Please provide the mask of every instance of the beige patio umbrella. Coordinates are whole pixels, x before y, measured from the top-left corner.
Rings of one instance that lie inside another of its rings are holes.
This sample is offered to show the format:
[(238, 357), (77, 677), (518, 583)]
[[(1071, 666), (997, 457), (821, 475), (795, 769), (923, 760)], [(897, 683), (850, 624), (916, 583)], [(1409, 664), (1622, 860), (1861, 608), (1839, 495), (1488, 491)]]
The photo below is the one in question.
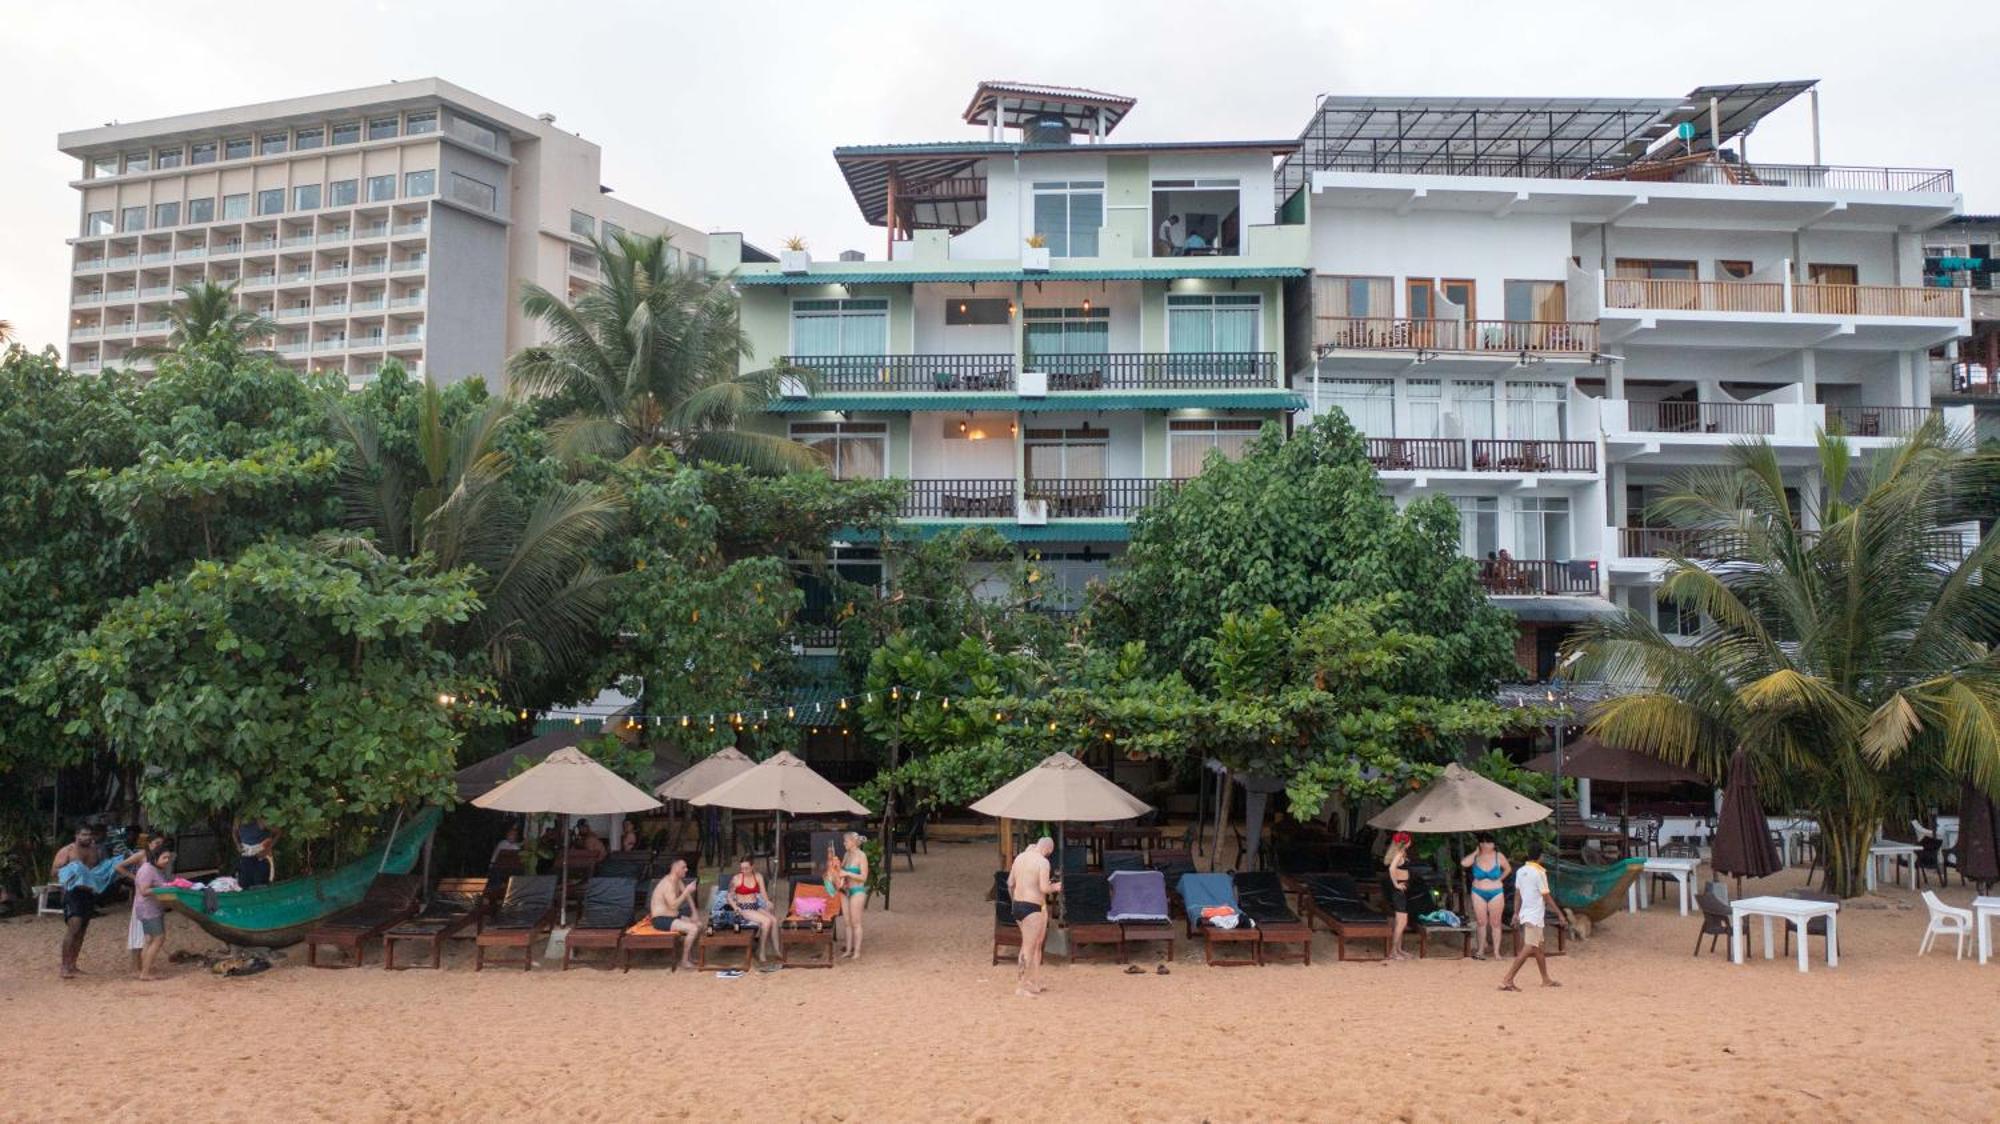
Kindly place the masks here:
[(1439, 834), (1486, 831), (1538, 822), (1553, 814), (1550, 808), (1454, 763), (1421, 790), (1409, 794), (1369, 820), (1371, 826), (1385, 830)]
[(687, 800), (696, 807), (713, 806), (748, 811), (771, 811), (778, 814), (773, 861), (774, 867), (783, 860), (782, 816), (787, 813), (794, 815), (837, 813), (868, 815), (870, 811), (789, 751), (783, 751)]
[[(663, 801), (686, 801), (754, 767), (757, 762), (733, 747), (726, 747), (694, 764), (657, 786), (654, 793)], [(683, 820), (677, 815), (672, 818), (672, 828), (669, 841), (670, 847), (679, 844)], [(697, 847), (706, 850), (697, 824)], [(722, 846), (718, 841), (715, 846), (719, 858)]]
[(567, 838), (569, 816), (632, 813), (658, 807), (659, 801), (572, 746), (553, 751), (541, 762), (471, 801), (475, 806), (507, 812), (557, 814), (563, 817), (562, 912), (560, 923), (566, 927), (568, 855)]
[(1066, 752), (1058, 751), (970, 806), (972, 811), (1002, 819), (1039, 820), (1055, 822), (1104, 822), (1135, 818), (1151, 811), (1151, 807)]

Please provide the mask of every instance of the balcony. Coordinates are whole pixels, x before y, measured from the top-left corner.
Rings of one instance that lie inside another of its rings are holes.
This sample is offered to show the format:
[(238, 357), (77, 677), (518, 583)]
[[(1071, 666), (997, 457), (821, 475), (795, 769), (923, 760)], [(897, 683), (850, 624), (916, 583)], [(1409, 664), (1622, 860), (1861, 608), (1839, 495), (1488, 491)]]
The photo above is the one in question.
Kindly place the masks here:
[(1015, 387), (1013, 357), (1006, 353), (971, 354), (840, 356), (793, 355), (781, 357), (782, 364), (812, 372), (820, 392), (1009, 391)]
[(208, 249), (204, 246), (199, 246), (180, 249), (175, 252), (175, 260), (180, 261), (200, 260), (207, 257)]
[(317, 238), (317, 244), (323, 244), (344, 242), (350, 240), (350, 231), (343, 229), (319, 234)]
[[(1665, 527), (1625, 527), (1616, 529), (1620, 557), (1627, 559), (1666, 559), (1676, 557), (1705, 561), (1742, 557), (1747, 545), (1740, 533), (1727, 530)], [(1977, 525), (1968, 525), (1965, 530), (1943, 529), (1923, 533), (1920, 540), (1926, 556), (1938, 563), (1955, 564), (1967, 558), (1978, 541)], [(1817, 538), (1817, 532), (1807, 531), (1801, 534), (1802, 541), (1810, 546)]]
[(278, 244), (276, 238), (266, 238), (249, 240), (244, 243), (242, 249), (247, 252), (266, 251), (276, 249)]
[(1366, 439), (1366, 455), (1373, 466), (1379, 471), (1465, 470), (1468, 462), (1467, 441), (1454, 438), (1384, 438), (1372, 437)]
[(389, 345), (396, 347), (419, 346), (423, 343), (424, 333), (420, 330), (388, 335)]
[(274, 348), (278, 353), (286, 356), (304, 354), (311, 350), (311, 345), (303, 341), (279, 342)]
[(94, 338), (100, 335), (102, 330), (99, 325), (80, 325), (72, 328), (69, 333), (71, 338), (78, 339)]
[(1399, 154), (1386, 156), (1359, 152), (1313, 162), (1314, 169), (1341, 172), (1502, 177), (1507, 178), (1590, 179), (1751, 187), (1809, 187), (1829, 190), (1931, 193), (1952, 193), (1955, 189), (1952, 169), (1748, 163), (1716, 160), (1708, 156), (1617, 165), (1579, 158), (1486, 155), (1492, 148), (1473, 146), (1474, 155), (1443, 152), (1414, 157)]
[(1152, 504), (1162, 489), (1174, 487), (1176, 481), (1166, 478), (1030, 479), (1023, 484), (1025, 499), (1047, 501), (1047, 516), (1052, 519), (1075, 518), (1128, 518)]
[(906, 481), (907, 489), (901, 506), (901, 517), (908, 519), (1012, 519), (1016, 517), (1015, 481), (1011, 479), (914, 479)]
[(316, 341), (313, 345), (313, 350), (320, 351), (344, 350), (348, 345), (347, 340), (343, 337)]
[(354, 312), (377, 311), (381, 310), (386, 306), (386, 302), (380, 298), (353, 301), (350, 307)]
[(108, 257), (102, 263), (105, 269), (117, 269), (130, 268), (138, 264), (138, 256), (129, 254), (120, 256)]
[(1596, 323), (1560, 321), (1513, 321), (1317, 316), (1315, 342), (1321, 349), (1462, 352), (1516, 355), (1523, 353), (1587, 358), (1597, 352), (1598, 332)]
[(1628, 420), (1631, 431), (1653, 433), (1717, 433), (1751, 435), (1772, 435), (1775, 431), (1775, 408), (1769, 403), (1665, 401), (1632, 400), (1628, 405)]
[(1929, 421), (1941, 417), (1940, 410), (1928, 407), (1900, 406), (1826, 406), (1826, 429), (1828, 433), (1856, 437), (1898, 438), (1913, 432)]
[(1477, 579), (1487, 593), (1494, 596), (1595, 595), (1600, 592), (1598, 565), (1595, 560), (1501, 559), (1478, 560)]
[(1614, 278), (1604, 281), (1604, 304), (1608, 308), (1781, 314), (1786, 311), (1786, 285), (1781, 282), (1713, 281), (1666, 279)]
[(105, 302), (105, 294), (98, 292), (75, 294), (71, 303), (78, 305), (100, 304)]
[(424, 304), (425, 298), (422, 294), (394, 297), (388, 301), (388, 307), (393, 308), (419, 307)]
[(171, 262), (175, 257), (171, 249), (161, 251), (153, 251), (142, 253), (139, 257), (141, 264), (158, 264)]
[(1023, 369), (1047, 372), (1049, 392), (1117, 390), (1203, 390), (1268, 389), (1277, 386), (1275, 352), (1187, 353), (1173, 351), (1037, 356), (1027, 361)]
[(311, 246), (315, 244), (315, 237), (310, 234), (289, 235), (280, 240), (279, 245), (284, 248), (294, 248)]
[(310, 318), (313, 310), (308, 307), (294, 307), (277, 310), (274, 318), (281, 321), (286, 320), (303, 319)]
[(400, 237), (404, 236), (421, 235), (427, 232), (427, 221), (417, 221), (398, 225), (393, 228), (394, 235)]
[(1552, 440), (1472, 440), (1471, 444), (1471, 466), (1474, 471), (1593, 473), (1597, 471), (1596, 442)]

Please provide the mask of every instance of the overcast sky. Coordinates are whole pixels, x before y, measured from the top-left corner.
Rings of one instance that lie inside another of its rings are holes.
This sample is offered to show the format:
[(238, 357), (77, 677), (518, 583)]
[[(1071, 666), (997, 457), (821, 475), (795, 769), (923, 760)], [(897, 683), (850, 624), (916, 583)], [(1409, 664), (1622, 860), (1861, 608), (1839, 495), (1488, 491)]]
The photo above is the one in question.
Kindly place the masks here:
[[(1677, 96), (1705, 83), (1820, 78), (1825, 162), (1954, 168), (1969, 211), (2000, 212), (2000, 2), (1959, 0), (1901, 7), (1857, 0), (1751, 0), (1720, 7), (1558, 2), (1315, 0), (1199, 2), (805, 3), (393, 2), (246, 5), (212, 9), (110, 0), (79, 4), (5, 0), (0, 12), (0, 314), (31, 347), (63, 339), (69, 237), (79, 222), (75, 163), (55, 150), (57, 132), (434, 75), (531, 114), (545, 111), (604, 148), (604, 179), (623, 199), (706, 230), (738, 230), (765, 247), (798, 232), (824, 257), (846, 247), (881, 256), (882, 232), (862, 224), (829, 153), (836, 144), (980, 138), (957, 118), (981, 77), (1088, 86), (1138, 98), (1120, 140), (1264, 138), (1296, 135), (1320, 94)], [(1811, 158), (1804, 100), (1769, 120), (1752, 138), (1753, 160), (1800, 163)]]

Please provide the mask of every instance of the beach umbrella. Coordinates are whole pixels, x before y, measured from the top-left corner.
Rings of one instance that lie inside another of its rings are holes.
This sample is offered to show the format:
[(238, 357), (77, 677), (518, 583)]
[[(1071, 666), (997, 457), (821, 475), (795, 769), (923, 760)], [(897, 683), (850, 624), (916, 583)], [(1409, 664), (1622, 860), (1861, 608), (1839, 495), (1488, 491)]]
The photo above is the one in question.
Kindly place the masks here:
[[(1621, 830), (1625, 828), (1629, 813), (1629, 784), (1708, 783), (1708, 778), (1695, 771), (1634, 750), (1609, 745), (1594, 736), (1586, 736), (1573, 742), (1565, 752), (1561, 764), (1563, 775), (1605, 783), (1615, 783), (1620, 786), (1621, 804), (1620, 810)], [(1538, 772), (1554, 773), (1557, 765), (1555, 753), (1545, 753), (1529, 760), (1524, 767)]]
[[(454, 778), (460, 800), (473, 801), (491, 791), (515, 775), (516, 767), (524, 761), (529, 767), (538, 764), (558, 749), (575, 745), (582, 740), (600, 737), (600, 733), (587, 727), (564, 724), (561, 729), (542, 734), (501, 751), (457, 771)], [(653, 775), (645, 779), (644, 784), (662, 780), (686, 764), (677, 753), (663, 746), (655, 746)]]
[(1487, 831), (1539, 822), (1552, 814), (1551, 808), (1452, 762), (1425, 787), (1406, 796), (1368, 821), (1371, 826), (1384, 830), (1439, 834)]
[(500, 811), (530, 813), (552, 813), (563, 817), (562, 909), (561, 924), (566, 926), (568, 856), (566, 819), (571, 816), (631, 813), (659, 807), (659, 801), (572, 746), (553, 750), (541, 763), (509, 779), (471, 802), (476, 806)]
[(1762, 878), (1782, 869), (1782, 862), (1771, 839), (1768, 824), (1758, 797), (1754, 772), (1747, 751), (1740, 748), (1731, 755), (1717, 831), (1712, 841), (1711, 865), (1718, 874), (1734, 875), (1739, 895), (1743, 877)]
[(1106, 822), (1136, 818), (1153, 810), (1150, 805), (1138, 799), (1067, 752), (1058, 751), (970, 806), (971, 811), (998, 818), (1058, 822)]
[[(659, 785), (654, 792), (663, 801), (686, 801), (755, 766), (755, 761), (732, 746), (724, 748), (692, 765)], [(679, 822), (677, 818), (669, 846), (678, 844), (680, 832)], [(699, 831), (696, 844), (705, 852), (709, 847)], [(719, 857), (721, 843), (717, 840), (715, 847)]]
[(1996, 816), (1995, 801), (1969, 779), (1963, 786), (1959, 830), (1956, 843), (1957, 863), (1962, 879), (1980, 884), (1984, 889), (2000, 879), (2000, 816)]
[(841, 813), (867, 816), (870, 811), (789, 751), (783, 751), (725, 780), (710, 789), (689, 798), (689, 803), (698, 807), (717, 807), (747, 811), (770, 811), (777, 814), (773, 868), (783, 859), (782, 815), (795, 815)]

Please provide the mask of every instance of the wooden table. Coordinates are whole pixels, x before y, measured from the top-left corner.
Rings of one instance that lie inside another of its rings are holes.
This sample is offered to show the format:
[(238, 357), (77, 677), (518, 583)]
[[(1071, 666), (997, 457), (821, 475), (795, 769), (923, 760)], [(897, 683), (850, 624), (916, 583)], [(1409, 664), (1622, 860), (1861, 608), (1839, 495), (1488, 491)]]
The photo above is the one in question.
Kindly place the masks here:
[(1878, 884), (1878, 865), (1885, 860), (1901, 864), (1907, 859), (1908, 885), (1913, 892), (1917, 887), (1917, 860), (1922, 848), (1915, 844), (1882, 841), (1870, 846), (1865, 872), (1866, 889), (1874, 891)]
[(1996, 919), (2000, 919), (2000, 897), (1990, 896), (1981, 896), (1974, 899), (1972, 904), (1977, 930), (1978, 962), (1983, 965), (1988, 962), (1992, 951), (1992, 942), (1989, 924)]
[(1840, 903), (1775, 896), (1756, 896), (1730, 902), (1731, 946), (1731, 963), (1743, 964), (1745, 948), (1744, 919), (1750, 916), (1761, 916), (1763, 920), (1763, 947), (1765, 960), (1775, 957), (1774, 921), (1780, 919), (1797, 923), (1800, 934), (1798, 945), (1798, 971), (1808, 972), (1808, 940), (1806, 936), (1807, 923), (1814, 917), (1827, 918), (1826, 961), (1829, 968), (1838, 966), (1837, 921)]

